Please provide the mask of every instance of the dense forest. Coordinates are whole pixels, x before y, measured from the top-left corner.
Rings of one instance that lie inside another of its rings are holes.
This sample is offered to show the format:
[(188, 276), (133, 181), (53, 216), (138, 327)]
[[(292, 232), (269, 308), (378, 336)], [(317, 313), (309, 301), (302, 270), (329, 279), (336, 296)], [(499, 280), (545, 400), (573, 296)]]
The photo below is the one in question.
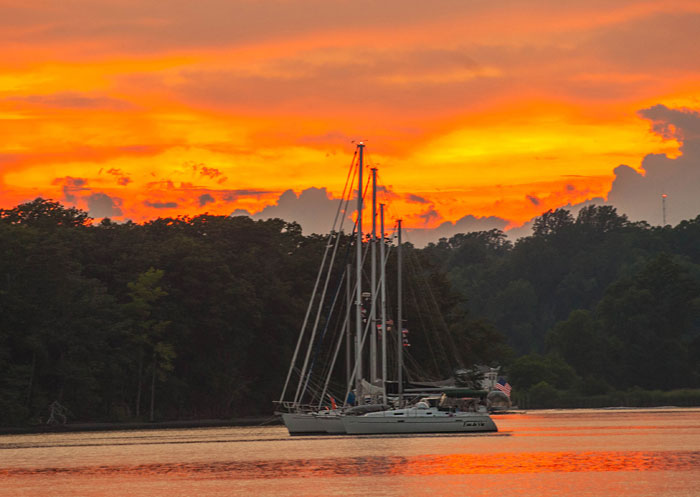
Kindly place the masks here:
[[(142, 224), (92, 221), (84, 211), (39, 198), (0, 214), (0, 426), (45, 422), (50, 404), (56, 401), (67, 408), (70, 421), (108, 421), (221, 418), (269, 414), (283, 383), (327, 237), (302, 234), (302, 226), (277, 219), (257, 222), (247, 217), (203, 216), (160, 219)], [(673, 227), (651, 227), (645, 223), (632, 223), (609, 206), (589, 206), (574, 217), (564, 209), (548, 212), (536, 220), (532, 235), (511, 243), (500, 230), (455, 235), (419, 250), (406, 243), (409, 264), (407, 288), (419, 280), (427, 285), (433, 312), (451, 336), (444, 348), (457, 348), (467, 365), (482, 364), (501, 367), (513, 385), (516, 400), (533, 405), (585, 405), (587, 398), (605, 402), (653, 402), (652, 398), (697, 405), (700, 382), (700, 217)], [(431, 326), (410, 313), (422, 297), (407, 291), (407, 319), (412, 329), (412, 356), (420, 362), (429, 344), (421, 343), (421, 331)], [(676, 390), (674, 397), (662, 397), (661, 391)]]

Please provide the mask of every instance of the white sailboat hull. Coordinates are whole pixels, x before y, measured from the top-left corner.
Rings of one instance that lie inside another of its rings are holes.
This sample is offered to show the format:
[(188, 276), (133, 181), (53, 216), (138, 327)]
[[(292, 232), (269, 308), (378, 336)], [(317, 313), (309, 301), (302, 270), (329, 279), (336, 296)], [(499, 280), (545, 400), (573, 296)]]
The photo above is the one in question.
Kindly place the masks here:
[(335, 435), (340, 434), (344, 434), (346, 433), (344, 425), (342, 420), (343, 416), (338, 414), (316, 414), (320, 426), (324, 429), (326, 433)]
[(312, 413), (283, 413), (282, 418), (284, 423), (287, 428), (290, 435), (302, 435), (323, 434), (327, 433), (324, 424)]
[(343, 416), (342, 418), (346, 434), (401, 434), (430, 433), (459, 433), (482, 432), (493, 432), (498, 431), (494, 422), (487, 414), (477, 413), (462, 413), (438, 415), (426, 415), (422, 413), (418, 415), (407, 414), (398, 415), (393, 411), (387, 411), (380, 413), (374, 413), (362, 416)]

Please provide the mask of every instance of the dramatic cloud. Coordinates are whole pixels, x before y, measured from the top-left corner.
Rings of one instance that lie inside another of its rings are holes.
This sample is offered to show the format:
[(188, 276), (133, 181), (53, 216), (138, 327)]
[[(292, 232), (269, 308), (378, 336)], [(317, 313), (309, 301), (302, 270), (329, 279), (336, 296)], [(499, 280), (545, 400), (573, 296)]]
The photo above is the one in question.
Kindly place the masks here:
[(203, 194), (199, 196), (199, 206), (202, 207), (209, 203), (211, 203), (215, 202), (215, 200), (211, 195), (207, 193), (208, 194)]
[(206, 176), (211, 178), (214, 179), (220, 176), (221, 176), (222, 173), (218, 170), (214, 168), (209, 168), (205, 166), (204, 166), (200, 169), (200, 173), (202, 176)]
[[(255, 219), (281, 218), (287, 221), (293, 221), (301, 224), (304, 234), (319, 233), (327, 233), (331, 230), (336, 213), (341, 203), (340, 199), (332, 199), (326, 189), (313, 187), (302, 191), (298, 197), (292, 190), (285, 191), (278, 199), (276, 204), (266, 207), (260, 212), (251, 216)], [(346, 231), (352, 231), (352, 222), (349, 218), (345, 217), (342, 228)], [(339, 222), (344, 220), (341, 212)]]
[(688, 147), (697, 146), (700, 139), (700, 113), (689, 109), (672, 109), (660, 104), (647, 109), (640, 110), (638, 114), (652, 122), (652, 130), (661, 136), (666, 139), (674, 139), (683, 142), (682, 150)]
[(229, 190), (223, 191), (223, 200), (226, 202), (234, 202), (238, 201), (241, 197), (260, 196), (273, 194), (276, 192), (268, 190), (246, 189), (238, 189), (236, 190)]
[(53, 180), (52, 184), (57, 185), (62, 185), (63, 197), (66, 202), (73, 203), (77, 202), (76, 193), (89, 190), (86, 186), (88, 180), (81, 178), (75, 178), (68, 176), (64, 178), (57, 178)]
[(492, 216), (479, 218), (472, 215), (467, 215), (455, 222), (451, 222), (447, 221), (432, 229), (408, 229), (406, 239), (418, 247), (424, 246), (432, 242), (436, 242), (441, 238), (449, 238), (459, 233), (465, 233), (477, 231), (485, 231), (493, 229), (505, 229), (508, 224), (507, 220)]
[[(447, 219), (454, 228), (467, 213), (475, 219), (499, 219), (515, 227), (545, 210), (605, 195), (641, 216), (660, 215), (659, 195), (666, 192), (669, 222), (696, 207), (689, 197), (696, 169), (688, 165), (698, 158), (695, 113), (670, 109), (697, 105), (700, 49), (697, 39), (700, 4), (691, 1), (595, 0), (504, 2), (389, 0), (378, 2), (291, 0), (269, 2), (212, 0), (203, 6), (183, 0), (164, 3), (127, 0), (76, 0), (69, 2), (0, 2), (0, 189), (0, 207), (11, 207), (19, 200), (43, 195), (85, 208), (90, 195), (100, 193), (122, 201), (117, 207), (136, 222), (152, 219), (168, 208), (171, 215), (226, 214), (236, 210), (300, 221), (306, 232), (329, 230), (353, 150), (352, 141), (367, 140), (366, 164), (380, 168), (381, 179), (392, 183), (378, 195), (393, 218), (402, 217), (407, 227), (439, 230)], [(646, 118), (652, 121), (656, 133), (648, 133)], [(634, 115), (652, 102), (661, 104)], [(308, 189), (310, 185), (324, 185), (328, 190)]]
[[(623, 163), (614, 169), (615, 178), (606, 199), (601, 197), (595, 197), (580, 203), (561, 205), (575, 216), (584, 207), (591, 205), (612, 205), (622, 214), (626, 214), (631, 221), (646, 221), (653, 225), (662, 225), (665, 210), (666, 223), (674, 225), (683, 220), (694, 218), (700, 214), (700, 197), (697, 193), (700, 189), (700, 112), (690, 109), (673, 109), (663, 105), (657, 105), (637, 112), (640, 116), (651, 121), (651, 131), (666, 140), (677, 140), (680, 144), (680, 156), (671, 158), (664, 154), (649, 154), (642, 160), (640, 172)], [(521, 226), (507, 232), (512, 239), (531, 235), (534, 218)], [(575, 191), (574, 185), (566, 185), (566, 190)]]
[(178, 207), (178, 203), (174, 202), (152, 202), (147, 200), (143, 202), (146, 206), (158, 209), (169, 209), (176, 208)]
[[(540, 200), (535, 196), (531, 195), (527, 195), (526, 197), (533, 205), (538, 206), (540, 205)], [(567, 190), (568, 188), (568, 186), (572, 186), (571, 185), (567, 185)]]
[(242, 216), (251, 217), (251, 213), (248, 211), (244, 209), (237, 209), (230, 214), (231, 217), (235, 217)]
[(424, 225), (428, 225), (434, 221), (440, 220), (441, 216), (434, 207), (430, 207), (416, 215), (418, 218), (422, 219)]
[(407, 195), (407, 200), (410, 202), (425, 204), (430, 202), (424, 198), (420, 196), (412, 194), (408, 194), (410, 195)]
[(111, 168), (106, 171), (106, 173), (116, 177), (117, 183), (121, 186), (126, 186), (132, 181), (131, 178), (120, 169), (115, 168)]
[(94, 218), (117, 217), (124, 215), (120, 207), (121, 203), (121, 199), (111, 197), (103, 193), (95, 193), (87, 196), (88, 211), (90, 216)]
[(643, 220), (656, 225), (662, 224), (662, 195), (666, 195), (666, 219), (668, 224), (675, 224), (684, 219), (693, 218), (700, 214), (700, 136), (700, 113), (689, 109), (671, 109), (662, 105), (657, 105), (639, 112), (641, 116), (652, 121), (652, 131), (667, 139), (674, 139), (682, 142), (680, 149), (681, 155), (675, 158), (670, 158), (663, 154), (648, 154), (641, 163), (643, 171), (639, 172), (628, 166), (621, 165), (615, 169), (615, 179), (606, 201), (634, 220)]

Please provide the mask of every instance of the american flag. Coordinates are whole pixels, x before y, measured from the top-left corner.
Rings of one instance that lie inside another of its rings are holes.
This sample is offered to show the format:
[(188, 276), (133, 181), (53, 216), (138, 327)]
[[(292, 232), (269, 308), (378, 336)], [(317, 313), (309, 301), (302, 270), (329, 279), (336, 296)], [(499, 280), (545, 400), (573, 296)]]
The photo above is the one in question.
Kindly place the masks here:
[(503, 392), (509, 397), (510, 397), (511, 392), (511, 388), (510, 384), (500, 377), (498, 381), (495, 385), (494, 388)]

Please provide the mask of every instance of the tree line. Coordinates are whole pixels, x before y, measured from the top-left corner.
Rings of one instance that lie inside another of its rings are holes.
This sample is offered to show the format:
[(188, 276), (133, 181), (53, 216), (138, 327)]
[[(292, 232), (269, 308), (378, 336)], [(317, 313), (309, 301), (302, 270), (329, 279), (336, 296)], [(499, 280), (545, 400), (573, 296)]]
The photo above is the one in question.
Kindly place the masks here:
[[(674, 226), (653, 227), (645, 222), (632, 222), (613, 207), (592, 205), (581, 209), (575, 218), (567, 209), (551, 210), (535, 220), (532, 235), (512, 242), (499, 230), (458, 235), (431, 245), (424, 249), (448, 276), (452, 284), (466, 299), (466, 309), (489, 321), (504, 335), (512, 349), (512, 359), (503, 361), (516, 393), (533, 393), (540, 404), (556, 407), (551, 399), (558, 397), (564, 402), (568, 396), (609, 396), (601, 402), (611, 402), (630, 390), (657, 391), (700, 388), (700, 216)], [(680, 395), (680, 403), (700, 403), (698, 392), (689, 392), (685, 400)]]
[[(54, 400), (67, 408), (70, 421), (107, 421), (221, 418), (268, 414), (282, 387), (327, 237), (302, 234), (301, 225), (276, 219), (256, 222), (250, 218), (206, 215), (159, 219), (141, 224), (94, 221), (83, 211), (48, 200), (38, 199), (0, 213), (0, 426), (44, 422)], [(663, 390), (700, 387), (700, 218), (671, 227), (654, 228), (644, 223), (632, 223), (608, 206), (584, 208), (575, 219), (567, 210), (549, 211), (535, 221), (533, 235), (513, 243), (499, 230), (458, 235), (412, 251), (407, 263), (407, 289), (423, 285), (424, 291), (406, 291), (406, 316), (411, 330), (412, 360), (445, 373), (442, 361), (429, 357), (431, 347), (459, 357), (464, 367), (477, 363), (502, 366), (517, 393), (570, 392), (590, 395), (633, 388)], [(430, 320), (416, 315), (415, 309), (426, 304)], [(435, 326), (447, 331), (447, 341), (440, 343)]]

